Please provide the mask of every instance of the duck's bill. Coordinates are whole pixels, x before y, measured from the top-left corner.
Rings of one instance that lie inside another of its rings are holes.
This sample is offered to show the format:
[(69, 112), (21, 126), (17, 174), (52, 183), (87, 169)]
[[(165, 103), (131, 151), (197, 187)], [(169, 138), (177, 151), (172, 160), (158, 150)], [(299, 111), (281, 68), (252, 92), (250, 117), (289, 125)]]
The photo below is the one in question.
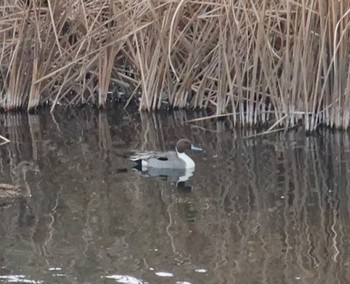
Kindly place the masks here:
[(191, 145), (191, 150), (196, 151), (202, 151), (204, 150), (200, 147), (193, 145)]

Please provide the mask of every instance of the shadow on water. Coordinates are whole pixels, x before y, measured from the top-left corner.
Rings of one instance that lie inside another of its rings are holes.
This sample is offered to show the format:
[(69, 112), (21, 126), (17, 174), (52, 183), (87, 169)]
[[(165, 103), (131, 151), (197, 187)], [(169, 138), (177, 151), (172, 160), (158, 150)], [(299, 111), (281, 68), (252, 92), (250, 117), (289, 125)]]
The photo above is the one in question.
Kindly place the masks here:
[[(38, 283), (180, 283), (346, 283), (350, 281), (349, 269), (350, 215), (349, 183), (350, 179), (350, 135), (325, 132), (316, 137), (300, 137), (294, 133), (280, 134), (252, 139), (242, 139), (253, 133), (232, 131), (229, 121), (201, 121), (188, 125), (184, 122), (202, 114), (179, 112), (171, 114), (127, 113), (122, 110), (99, 113), (88, 108), (78, 112), (62, 110), (54, 114), (26, 115), (5, 114), (0, 117), (0, 133), (9, 137), (11, 143), (0, 147), (0, 182), (17, 183), (30, 187), (32, 196), (0, 207), (0, 281)], [(188, 180), (179, 183), (168, 173), (157, 173), (155, 177), (131, 170), (134, 164), (125, 157), (130, 150), (172, 150), (179, 137), (187, 137), (204, 148), (204, 152), (191, 154), (196, 163), (196, 169)], [(25, 181), (19, 181), (13, 171), (23, 161), (34, 163), (38, 170), (27, 172)]]

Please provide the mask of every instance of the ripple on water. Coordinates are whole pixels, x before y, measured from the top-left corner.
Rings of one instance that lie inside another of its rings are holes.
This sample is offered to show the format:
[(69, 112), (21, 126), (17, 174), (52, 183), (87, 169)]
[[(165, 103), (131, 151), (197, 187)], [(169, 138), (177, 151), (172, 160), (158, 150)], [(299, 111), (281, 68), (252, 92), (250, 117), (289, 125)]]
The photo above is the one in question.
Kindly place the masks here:
[(195, 272), (200, 273), (205, 273), (208, 271), (206, 269), (202, 269), (198, 268), (200, 269), (195, 269)]
[(147, 283), (143, 281), (131, 276), (125, 275), (108, 275), (106, 276), (101, 276), (101, 278), (104, 278), (116, 280), (116, 282), (120, 283), (131, 284), (142, 284)]
[(160, 277), (166, 277), (164, 278), (170, 277), (174, 277), (174, 274), (173, 274), (169, 272), (156, 272), (155, 274)]
[(1, 276), (0, 277), (0, 281), (5, 280), (9, 282), (10, 283), (14, 282), (19, 283), (28, 283), (39, 284), (44, 283), (44, 281), (36, 280), (27, 279), (25, 275), (3, 275)]

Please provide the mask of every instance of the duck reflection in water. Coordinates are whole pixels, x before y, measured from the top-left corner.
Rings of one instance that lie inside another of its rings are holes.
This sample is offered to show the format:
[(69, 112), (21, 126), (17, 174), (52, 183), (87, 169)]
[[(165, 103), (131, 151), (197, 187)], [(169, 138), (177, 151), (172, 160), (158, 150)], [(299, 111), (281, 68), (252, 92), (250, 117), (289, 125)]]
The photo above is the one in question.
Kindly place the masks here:
[(137, 152), (133, 154), (129, 159), (137, 163), (135, 169), (142, 171), (145, 175), (153, 177), (161, 177), (165, 179), (170, 182), (173, 182), (177, 184), (180, 182), (185, 182), (192, 176), (195, 169), (195, 162), (187, 155), (185, 151), (189, 150), (196, 151), (202, 151), (202, 148), (193, 145), (190, 140), (183, 138), (177, 142), (175, 147), (175, 151), (161, 152), (149, 151), (151, 152)]

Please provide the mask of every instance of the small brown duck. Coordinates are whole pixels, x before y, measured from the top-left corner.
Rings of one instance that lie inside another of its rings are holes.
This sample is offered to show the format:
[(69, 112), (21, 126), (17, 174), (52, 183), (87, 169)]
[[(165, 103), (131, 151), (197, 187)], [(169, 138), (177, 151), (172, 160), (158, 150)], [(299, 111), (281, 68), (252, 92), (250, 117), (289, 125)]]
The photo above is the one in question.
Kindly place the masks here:
[(37, 167), (31, 162), (26, 161), (22, 161), (15, 167), (14, 171), (16, 177), (17, 175), (16, 182), (18, 184), (14, 184), (0, 183), (0, 199), (14, 199), (22, 197), (29, 197), (31, 196), (31, 192), (28, 184), (26, 180), (26, 175), (27, 171), (34, 170), (32, 171), (37, 171)]
[(17, 198), (21, 196), (23, 196), (23, 194), (22, 190), (19, 185), (13, 185), (4, 183), (0, 183), (0, 199), (8, 199)]

